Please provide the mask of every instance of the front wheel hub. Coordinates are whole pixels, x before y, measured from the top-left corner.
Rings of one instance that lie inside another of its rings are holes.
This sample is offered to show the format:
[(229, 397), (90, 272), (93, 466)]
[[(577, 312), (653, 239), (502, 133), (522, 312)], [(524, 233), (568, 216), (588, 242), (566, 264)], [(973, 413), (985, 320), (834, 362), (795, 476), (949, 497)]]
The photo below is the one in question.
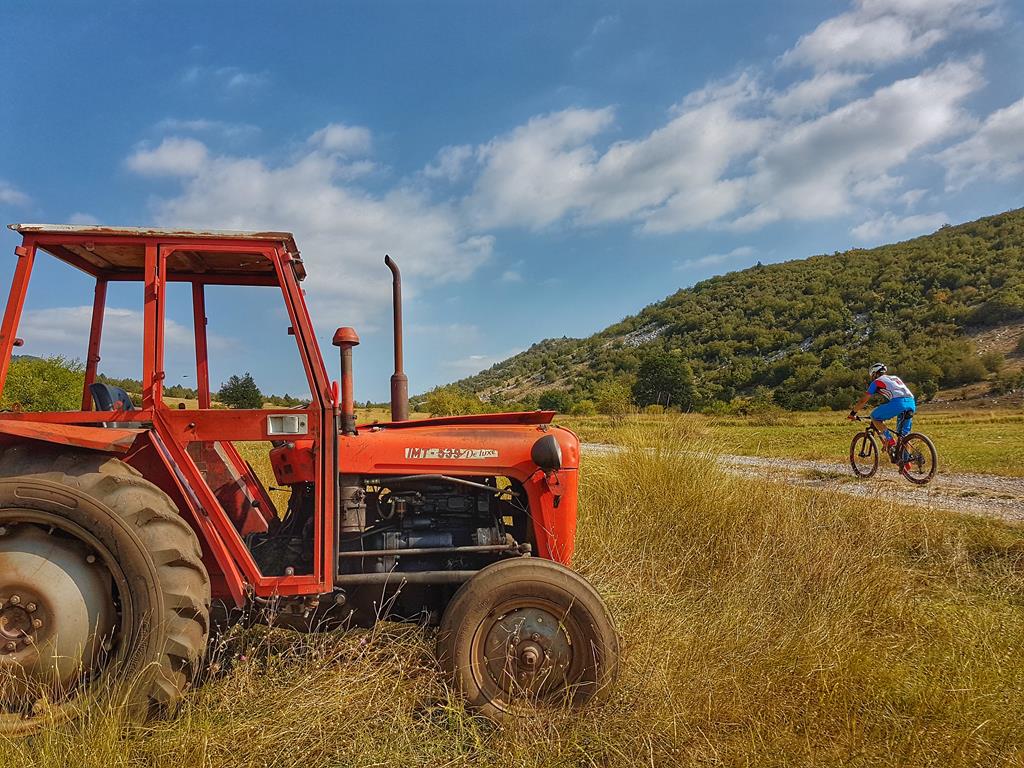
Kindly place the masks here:
[(505, 691), (543, 697), (565, 686), (567, 670), (573, 659), (572, 642), (560, 619), (557, 607), (525, 600), (508, 605), (488, 629), (484, 643), (486, 670), (493, 683)]

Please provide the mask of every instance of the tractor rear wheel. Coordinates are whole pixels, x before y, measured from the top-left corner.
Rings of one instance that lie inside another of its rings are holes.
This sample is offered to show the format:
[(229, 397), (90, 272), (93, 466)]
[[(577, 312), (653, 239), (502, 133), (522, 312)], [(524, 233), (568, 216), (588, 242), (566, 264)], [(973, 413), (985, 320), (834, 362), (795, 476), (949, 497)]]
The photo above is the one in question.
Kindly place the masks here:
[(128, 706), (128, 716), (139, 717), (174, 705), (197, 672), (205, 651), (209, 628), (210, 584), (197, 539), (168, 496), (128, 465), (104, 455), (71, 450), (55, 451), (35, 446), (16, 446), (0, 452), (0, 735), (26, 734), (72, 714), (94, 695), (116, 693)]
[(619, 648), (618, 638), (609, 613), (598, 593), (586, 580), (569, 569), (548, 560), (518, 557), (485, 567), (458, 590), (443, 615), (438, 637), (438, 656), (444, 669), (451, 674), (472, 708), (497, 721), (536, 711), (537, 705), (568, 704), (578, 707), (607, 693), (617, 677)]

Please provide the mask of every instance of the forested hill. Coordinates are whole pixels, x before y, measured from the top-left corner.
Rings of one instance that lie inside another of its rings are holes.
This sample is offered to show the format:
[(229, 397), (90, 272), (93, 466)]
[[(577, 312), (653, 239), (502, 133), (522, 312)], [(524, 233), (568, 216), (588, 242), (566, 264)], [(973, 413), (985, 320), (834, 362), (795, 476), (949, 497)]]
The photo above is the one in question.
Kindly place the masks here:
[(609, 385), (631, 393), (637, 405), (667, 400), (684, 408), (709, 407), (746, 397), (769, 398), (785, 407), (846, 407), (864, 385), (866, 366), (876, 360), (886, 361), (925, 396), (943, 388), (994, 376), (1003, 364), (1001, 353), (980, 354), (970, 337), (990, 327), (1013, 324), (1024, 318), (1024, 208), (956, 226), (945, 226), (933, 234), (895, 244), (754, 267), (701, 281), (586, 339), (550, 339), (455, 385), (494, 405), (533, 405), (542, 396), (566, 410), (574, 403), (594, 400)]

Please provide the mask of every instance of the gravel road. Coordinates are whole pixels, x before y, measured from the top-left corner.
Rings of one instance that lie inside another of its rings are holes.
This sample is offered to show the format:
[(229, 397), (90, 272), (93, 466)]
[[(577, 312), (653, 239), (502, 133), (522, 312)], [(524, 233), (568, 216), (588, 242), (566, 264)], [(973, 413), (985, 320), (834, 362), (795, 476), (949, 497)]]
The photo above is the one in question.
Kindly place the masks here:
[[(900, 476), (895, 468), (884, 463), (873, 478), (862, 480), (856, 479), (846, 461), (804, 460), (721, 454), (721, 467), (734, 475), (772, 479), (806, 487), (827, 488), (857, 496), (890, 498), (905, 503), (927, 507), (995, 517), (1010, 521), (1024, 521), (1024, 478), (972, 473), (949, 473), (943, 471), (940, 458), (939, 473), (928, 486), (920, 487), (913, 485)], [(621, 450), (619, 446), (586, 442), (582, 447), (584, 453), (594, 455), (615, 453)]]

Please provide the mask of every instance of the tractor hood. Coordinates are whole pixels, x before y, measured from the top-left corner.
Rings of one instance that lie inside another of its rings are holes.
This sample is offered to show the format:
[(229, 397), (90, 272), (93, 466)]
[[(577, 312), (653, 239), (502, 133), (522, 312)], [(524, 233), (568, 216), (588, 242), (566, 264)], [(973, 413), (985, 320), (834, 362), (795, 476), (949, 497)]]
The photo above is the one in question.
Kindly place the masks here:
[(495, 425), (507, 425), (511, 424), (526, 425), (550, 424), (555, 415), (555, 411), (539, 411), (462, 415), (377, 423), (369, 425), (359, 425), (361, 430), (379, 427), (390, 429), (414, 429), (428, 426), (490, 424)]

